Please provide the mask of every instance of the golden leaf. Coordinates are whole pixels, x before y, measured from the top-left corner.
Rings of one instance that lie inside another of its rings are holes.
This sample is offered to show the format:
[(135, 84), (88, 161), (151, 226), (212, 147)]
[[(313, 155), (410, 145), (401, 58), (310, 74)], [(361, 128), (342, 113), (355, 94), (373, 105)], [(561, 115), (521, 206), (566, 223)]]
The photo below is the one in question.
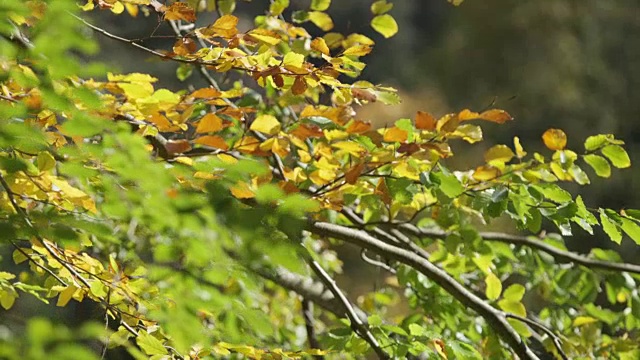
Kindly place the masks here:
[(217, 19), (211, 27), (212, 30), (218, 35), (224, 38), (230, 38), (236, 35), (238, 31), (236, 27), (238, 23), (238, 18), (232, 15), (224, 15)]
[(371, 129), (371, 125), (370, 123), (359, 120), (353, 120), (349, 125), (346, 130), (348, 134), (361, 134), (370, 130)]
[(404, 142), (408, 139), (408, 135), (407, 131), (401, 129), (394, 126), (394, 127), (387, 129), (384, 134), (383, 139), (386, 142)]
[(223, 129), (222, 121), (223, 120), (216, 115), (212, 113), (208, 113), (201, 118), (196, 129), (196, 132), (199, 133), (216, 132)]
[(312, 49), (321, 53), (328, 56), (330, 55), (330, 50), (325, 41), (323, 38), (317, 38), (312, 41), (310, 45)]
[(257, 131), (267, 134), (271, 135), (275, 135), (280, 131), (281, 125), (277, 119), (272, 115), (264, 114), (257, 117), (250, 126), (250, 130)]
[(207, 136), (203, 136), (196, 139), (195, 142), (197, 144), (204, 145), (212, 147), (219, 149), (226, 150), (228, 149), (228, 146), (222, 137), (218, 136), (214, 136), (208, 135)]
[(542, 136), (542, 138), (546, 147), (552, 150), (561, 150), (565, 148), (567, 141), (567, 137), (565, 133), (559, 129), (548, 129)]
[(487, 163), (493, 162), (497, 162), (504, 163), (509, 162), (515, 155), (513, 151), (508, 147), (504, 145), (495, 145), (485, 152), (484, 157)]
[(513, 120), (513, 118), (510, 114), (503, 110), (499, 109), (491, 109), (481, 113), (479, 116), (480, 119), (500, 124)]
[(524, 150), (520, 142), (520, 140), (518, 137), (514, 137), (514, 145), (516, 152), (516, 156), (520, 159), (524, 158), (527, 154)]
[(485, 181), (493, 179), (497, 177), (501, 174), (500, 170), (494, 167), (486, 166), (480, 166), (474, 170), (474, 172), (472, 176), (475, 180), (481, 181)]
[(162, 7), (161, 12), (163, 9), (164, 13), (165, 20), (184, 20), (190, 22), (196, 22), (196, 17), (194, 9), (187, 4), (182, 2), (176, 2), (166, 7)]
[(430, 114), (426, 112), (420, 111), (419, 110), (416, 114), (415, 119), (415, 125), (417, 129), (426, 130), (435, 130), (436, 128), (436, 119)]
[(239, 199), (244, 199), (253, 198), (255, 197), (255, 193), (253, 192), (248, 184), (244, 182), (238, 182), (238, 183), (230, 188), (230, 190), (233, 196)]
[(221, 94), (221, 92), (215, 89), (211, 88), (202, 88), (195, 91), (191, 94), (192, 97), (197, 98), (210, 98), (219, 97)]

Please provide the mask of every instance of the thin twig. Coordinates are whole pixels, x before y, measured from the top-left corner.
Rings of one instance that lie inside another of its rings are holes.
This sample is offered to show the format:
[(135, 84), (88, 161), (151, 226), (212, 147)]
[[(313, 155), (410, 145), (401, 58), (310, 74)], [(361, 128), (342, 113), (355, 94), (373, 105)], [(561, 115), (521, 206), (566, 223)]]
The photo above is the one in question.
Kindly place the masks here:
[[(307, 299), (302, 299), (302, 311), (303, 317), (305, 321), (305, 326), (308, 340), (310, 348), (315, 349), (321, 349), (320, 345), (316, 337), (314, 324), (315, 322), (313, 315), (313, 302)], [(320, 355), (316, 355), (313, 359), (319, 360), (323, 360), (324, 356)]]
[(516, 353), (522, 360), (539, 360), (538, 356), (529, 348), (508, 321), (502, 312), (496, 309), (469, 290), (444, 271), (426, 259), (410, 251), (380, 240), (363, 231), (325, 222), (309, 222), (307, 230), (317, 235), (335, 238), (360, 246), (386, 258), (394, 260), (410, 266), (429, 278), (450, 294), (461, 303), (478, 313)]
[(379, 343), (365, 324), (361, 322), (352, 305), (346, 297), (333, 278), (324, 270), (320, 264), (309, 256), (306, 256), (309, 265), (316, 274), (321, 280), (330, 290), (336, 298), (340, 300), (345, 310), (351, 325), (353, 331), (367, 342), (376, 353), (379, 359), (391, 359), (389, 355), (381, 348)]
[(537, 328), (546, 334), (551, 338), (554, 345), (558, 353), (563, 360), (569, 360), (568, 356), (564, 352), (561, 345), (561, 341), (559, 337), (551, 330), (542, 324), (538, 322), (531, 319), (514, 314), (510, 313), (505, 313), (506, 318), (511, 318), (522, 322), (533, 328)]
[[(574, 263), (585, 266), (592, 269), (596, 268), (605, 270), (618, 271), (622, 271), (636, 274), (640, 274), (640, 265), (625, 263), (617, 263), (588, 258), (588, 257), (572, 252), (562, 250), (539, 240), (535, 240), (531, 237), (495, 232), (480, 232), (479, 234), (485, 241), (493, 241), (533, 248), (546, 253), (561, 261)], [(447, 237), (449, 233), (439, 230), (419, 228), (411, 224), (405, 224), (399, 226), (401, 230), (417, 237), (428, 237), (442, 239)]]

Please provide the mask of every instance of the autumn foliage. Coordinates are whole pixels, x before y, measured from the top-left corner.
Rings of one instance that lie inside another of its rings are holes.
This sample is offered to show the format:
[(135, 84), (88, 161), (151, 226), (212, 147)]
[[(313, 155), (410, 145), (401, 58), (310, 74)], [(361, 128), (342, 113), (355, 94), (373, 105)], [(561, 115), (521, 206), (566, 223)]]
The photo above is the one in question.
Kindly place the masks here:
[[(567, 184), (589, 185), (590, 176), (610, 177), (614, 168), (628, 168), (631, 163), (621, 141), (611, 134), (591, 135), (578, 150), (570, 150), (564, 130), (548, 129), (537, 144), (522, 144), (517, 136), (507, 144), (487, 145), (483, 162), (465, 170), (450, 167), (451, 143), (482, 143), (484, 127), (509, 126), (514, 118), (501, 108), (463, 109), (439, 116), (423, 108), (380, 129), (356, 115), (356, 108), (375, 102), (393, 105), (401, 101), (395, 89), (359, 79), (366, 56), (376, 52), (374, 38), (390, 38), (398, 32), (391, 2), (380, 0), (363, 10), (372, 26), (367, 34), (334, 32), (329, 0), (314, 0), (303, 6), (287, 0), (265, 1), (264, 12), (252, 19), (236, 11), (244, 5), (235, 1), (90, 0), (85, 2), (11, 0), (0, 6), (3, 23), (0, 27), (0, 243), (3, 259), (0, 275), (0, 305), (23, 319), (23, 325), (0, 339), (0, 357), (40, 359), (47, 348), (59, 358), (98, 358), (126, 353), (135, 358), (247, 358), (251, 359), (376, 357), (446, 359), (639, 358), (640, 266), (623, 262), (616, 251), (595, 248), (588, 255), (568, 251), (563, 240), (579, 227), (592, 235), (598, 226), (617, 244), (626, 236), (640, 245), (640, 209), (611, 210), (588, 204), (562, 187)], [(154, 60), (174, 67), (185, 88), (175, 92), (159, 86), (159, 78), (143, 73), (120, 74), (86, 58), (97, 50), (91, 35), (127, 45), (138, 54), (140, 61)], [(333, 280), (344, 264), (337, 243), (348, 243), (362, 252), (362, 266), (380, 267), (387, 279), (376, 290), (355, 299)], [(122, 17), (134, 22), (146, 17), (157, 18), (159, 28), (171, 31), (171, 46), (157, 49), (118, 35), (118, 28), (98, 27), (87, 14)], [(67, 307), (76, 302), (94, 304), (102, 315), (78, 328), (68, 329), (33, 315), (25, 297), (33, 297), (52, 307)], [(493, 219), (507, 220), (524, 235), (490, 232)]]

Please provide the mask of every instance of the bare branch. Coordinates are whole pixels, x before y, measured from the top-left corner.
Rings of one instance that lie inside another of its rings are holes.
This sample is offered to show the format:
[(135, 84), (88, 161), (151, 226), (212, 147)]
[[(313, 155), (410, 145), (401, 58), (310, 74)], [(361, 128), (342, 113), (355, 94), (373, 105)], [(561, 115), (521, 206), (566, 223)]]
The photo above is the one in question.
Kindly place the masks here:
[(315, 234), (340, 239), (367, 249), (382, 256), (398, 261), (414, 268), (435, 282), (460, 302), (478, 313), (518, 355), (522, 359), (539, 359), (537, 355), (531, 351), (507, 320), (504, 313), (494, 308), (464, 287), (444, 271), (426, 259), (412, 252), (384, 242), (362, 231), (324, 222), (311, 222), (306, 229)]
[[(307, 333), (308, 340), (310, 348), (315, 349), (320, 349), (320, 345), (316, 337), (315, 330), (313, 312), (313, 302), (307, 299), (302, 299), (302, 309), (303, 317), (305, 321), (305, 326)], [(317, 360), (323, 360), (325, 356), (317, 355), (313, 357)]]
[[(636, 274), (640, 274), (640, 265), (625, 263), (617, 263), (588, 258), (588, 257), (568, 251), (562, 250), (531, 237), (495, 232), (480, 232), (479, 234), (485, 241), (494, 241), (528, 247), (539, 250), (548, 254), (560, 261), (573, 263), (585, 266), (594, 269), (594, 268), (615, 271), (622, 271)], [(401, 230), (417, 237), (428, 237), (442, 239), (447, 237), (449, 233), (439, 230), (425, 229), (419, 228), (411, 224), (404, 224), (399, 226)]]
[(534, 320), (524, 317), (520, 316), (510, 313), (505, 313), (505, 317), (515, 319), (524, 323), (528, 325), (529, 327), (538, 329), (545, 333), (551, 338), (555, 348), (563, 360), (569, 360), (568, 356), (564, 352), (561, 345), (561, 341), (559, 337), (551, 330), (542, 324)]

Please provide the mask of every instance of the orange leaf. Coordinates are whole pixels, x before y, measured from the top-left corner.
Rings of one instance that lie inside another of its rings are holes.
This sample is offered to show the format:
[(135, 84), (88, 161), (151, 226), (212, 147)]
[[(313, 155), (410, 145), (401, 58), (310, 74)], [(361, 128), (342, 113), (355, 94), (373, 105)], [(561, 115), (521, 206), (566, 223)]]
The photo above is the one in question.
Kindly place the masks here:
[(481, 113), (479, 117), (480, 119), (502, 124), (508, 121), (513, 120), (513, 118), (510, 114), (503, 110), (497, 109), (491, 109)]
[(426, 112), (420, 111), (418, 111), (415, 118), (415, 125), (417, 129), (426, 130), (434, 130), (436, 127), (436, 119), (430, 114)]
[(354, 120), (354, 121), (350, 123), (346, 130), (349, 134), (360, 134), (368, 131), (372, 128), (370, 123), (359, 120)]
[(162, 9), (165, 13), (165, 20), (184, 20), (190, 22), (196, 22), (196, 17), (194, 9), (189, 6), (185, 3), (181, 2), (176, 2)]
[(200, 133), (215, 132), (223, 129), (222, 119), (216, 115), (212, 113), (208, 113), (201, 118), (195, 132)]
[(192, 97), (197, 98), (211, 98), (218, 97), (222, 94), (218, 90), (211, 88), (202, 88), (195, 91), (191, 94)]
[(218, 136), (214, 136), (208, 135), (207, 136), (203, 136), (196, 139), (195, 142), (197, 144), (204, 145), (219, 149), (226, 150), (228, 149), (228, 146), (222, 137)]
[(476, 112), (473, 112), (468, 109), (465, 109), (458, 113), (458, 119), (461, 121), (477, 119), (480, 117), (480, 114)]
[(401, 129), (394, 126), (394, 127), (387, 129), (384, 134), (383, 139), (386, 142), (404, 142), (408, 139), (408, 135), (407, 131)]
[(171, 122), (163, 115), (159, 113), (155, 113), (148, 117), (147, 120), (152, 123), (161, 131), (165, 131), (169, 130), (172, 126)]
[(299, 95), (303, 94), (306, 90), (307, 89), (307, 85), (305, 81), (303, 76), (296, 76), (295, 80), (291, 89), (292, 93), (295, 95)]
[(300, 124), (296, 129), (290, 132), (290, 134), (302, 140), (305, 140), (310, 137), (317, 138), (322, 137), (324, 134), (320, 128), (314, 125)]
[(175, 54), (182, 56), (188, 55), (195, 52), (197, 49), (197, 47), (195, 43), (192, 39), (188, 38), (181, 38), (176, 41), (176, 42), (173, 46), (173, 50)]
[(542, 138), (546, 147), (552, 150), (561, 150), (565, 148), (567, 141), (567, 137), (565, 133), (559, 129), (548, 129), (542, 136)]
[(354, 166), (345, 173), (345, 179), (347, 183), (352, 185), (356, 183), (360, 175), (364, 169), (365, 167), (364, 163), (361, 163)]

